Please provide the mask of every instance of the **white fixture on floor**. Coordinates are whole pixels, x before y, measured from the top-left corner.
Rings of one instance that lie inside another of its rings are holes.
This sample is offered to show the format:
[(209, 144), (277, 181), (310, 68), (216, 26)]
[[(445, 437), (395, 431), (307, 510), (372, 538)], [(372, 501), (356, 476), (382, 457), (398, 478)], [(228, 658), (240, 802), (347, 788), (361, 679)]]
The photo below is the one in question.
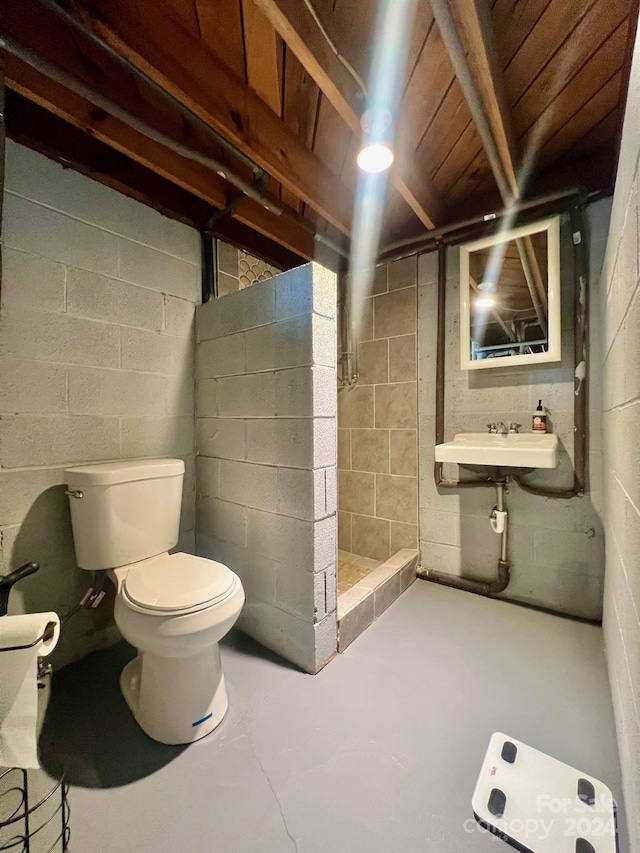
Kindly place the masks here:
[(461, 465), (485, 466), (505, 468), (553, 468), (557, 467), (558, 439), (556, 434), (522, 434), (458, 433), (451, 442), (435, 445), (435, 461), (440, 462), (457, 463)]
[(97, 464), (68, 469), (66, 473), (77, 563), (83, 570), (106, 570), (117, 588), (114, 619), (124, 637), (138, 650), (138, 655), (124, 667), (120, 679), (122, 692), (138, 724), (152, 739), (169, 744), (189, 743), (206, 735), (220, 723), (229, 707), (218, 644), (238, 619), (245, 597), (240, 579), (228, 567), (214, 561), (182, 553), (167, 554), (177, 544), (184, 473), (183, 460), (149, 459)]
[(617, 853), (615, 802), (610, 788), (601, 781), (578, 770), (505, 734), (495, 733), (491, 738), (472, 799), (473, 813), (479, 824), (518, 850), (534, 853)]

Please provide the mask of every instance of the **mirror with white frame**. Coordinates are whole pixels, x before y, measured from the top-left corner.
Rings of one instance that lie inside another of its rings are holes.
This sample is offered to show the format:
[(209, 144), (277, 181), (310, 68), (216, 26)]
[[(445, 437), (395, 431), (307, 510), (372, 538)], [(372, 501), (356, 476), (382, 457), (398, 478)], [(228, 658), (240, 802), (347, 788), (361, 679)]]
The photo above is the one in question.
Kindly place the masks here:
[(465, 370), (559, 361), (561, 356), (560, 253), (559, 216), (505, 231), (460, 245), (460, 281), (461, 309), (460, 326), (461, 368)]

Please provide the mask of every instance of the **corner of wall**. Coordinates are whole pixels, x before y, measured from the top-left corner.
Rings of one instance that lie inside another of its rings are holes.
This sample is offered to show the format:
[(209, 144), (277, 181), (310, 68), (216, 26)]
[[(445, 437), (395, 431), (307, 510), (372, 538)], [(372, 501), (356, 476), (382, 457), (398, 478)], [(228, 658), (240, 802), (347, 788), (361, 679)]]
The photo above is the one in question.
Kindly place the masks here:
[(197, 553), (225, 562), (240, 576), (248, 598), (238, 625), (258, 641), (308, 672), (316, 672), (336, 651), (336, 497), (335, 276), (317, 265), (307, 264), (197, 308)]
[[(3, 275), (0, 314), (2, 373), (0, 392), (0, 573), (6, 574), (28, 560), (40, 561), (40, 572), (17, 585), (11, 596), (11, 612), (55, 610), (64, 618), (74, 609), (89, 584), (89, 575), (76, 567), (67, 500), (64, 494), (64, 469), (81, 463), (155, 456), (177, 456), (185, 460), (186, 472), (179, 548), (193, 550), (195, 519), (194, 452), (194, 304), (199, 301), (200, 263), (198, 232), (16, 143), (8, 140), (2, 242)], [(63, 665), (118, 638), (107, 601), (96, 611), (78, 611), (63, 627), (53, 663)]]
[(611, 224), (601, 279), (600, 308), (602, 375), (601, 404), (603, 431), (603, 504), (606, 541), (606, 563), (603, 628), (620, 753), (627, 818), (632, 851), (640, 851), (640, 684), (640, 565), (638, 559), (638, 542), (640, 538), (640, 352), (638, 345), (640, 334), (639, 241), (638, 237), (640, 182), (638, 163), (640, 147), (640, 37), (637, 37), (631, 72), (618, 170), (611, 214)]

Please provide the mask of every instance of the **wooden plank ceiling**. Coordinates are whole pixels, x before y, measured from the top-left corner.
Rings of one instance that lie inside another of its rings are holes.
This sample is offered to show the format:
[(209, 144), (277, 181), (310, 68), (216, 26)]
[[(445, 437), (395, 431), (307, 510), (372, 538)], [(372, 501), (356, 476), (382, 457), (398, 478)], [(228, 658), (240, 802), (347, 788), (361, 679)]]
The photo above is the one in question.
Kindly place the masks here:
[[(357, 79), (368, 80), (378, 3), (369, 0), (155, 0), (65, 0), (64, 7), (79, 22), (259, 165), (271, 177), (267, 196), (283, 208), (282, 216), (266, 211), (255, 201), (245, 201), (225, 220), (236, 223), (243, 241), (254, 232), (264, 255), (271, 240), (282, 258), (310, 258), (318, 253), (316, 234), (347, 251), (358, 174), (355, 159), (360, 142), (359, 119), (366, 101)], [(516, 196), (528, 198), (546, 190), (579, 185), (593, 191), (612, 188), (639, 0), (445, 0), (468, 58), (476, 90), (506, 170), (517, 176)], [(7, 115), (9, 134), (81, 168), (77, 132), (92, 135), (91, 166), (108, 183), (109, 168), (95, 169), (101, 146), (135, 162), (129, 180), (131, 194), (163, 206), (166, 211), (199, 226), (234, 195), (234, 187), (211, 170), (151, 139), (91, 101), (91, 90), (183, 144), (221, 160), (250, 182), (252, 174), (162, 99), (156, 92), (61, 18), (52, 0), (5, 0), (0, 6), (0, 30), (10, 41), (5, 60), (6, 85), (16, 93), (9, 102), (14, 112), (29, 102), (20, 119)], [(501, 195), (475, 118), (446, 47), (435, 3), (419, 0), (410, 38), (404, 88), (398, 115), (395, 162), (388, 185), (382, 243), (424, 236), (428, 229), (501, 207)], [(11, 44), (26, 48), (68, 76), (62, 81), (16, 57)], [(44, 138), (43, 109), (60, 120), (52, 137)], [(180, 210), (171, 211), (171, 184), (181, 191)], [(89, 90), (72, 92), (68, 80), (81, 81)], [(111, 183), (127, 191), (121, 168)], [(335, 265), (338, 257), (330, 248), (324, 260)]]

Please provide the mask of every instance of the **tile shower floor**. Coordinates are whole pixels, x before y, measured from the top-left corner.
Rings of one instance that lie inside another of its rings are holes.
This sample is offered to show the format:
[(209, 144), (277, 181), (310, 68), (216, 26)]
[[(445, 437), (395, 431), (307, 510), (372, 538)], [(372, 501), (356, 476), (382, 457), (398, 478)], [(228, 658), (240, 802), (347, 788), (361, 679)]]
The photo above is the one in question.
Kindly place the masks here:
[(339, 595), (347, 591), (356, 585), (360, 581), (367, 577), (372, 571), (381, 565), (381, 561), (374, 560), (345, 552), (339, 550), (338, 555), (337, 588)]
[[(41, 743), (44, 764), (54, 770), (65, 764), (70, 785), (73, 853), (417, 853), (497, 853), (511, 849), (475, 827), (469, 801), (491, 732), (503, 731), (608, 782), (620, 802), (620, 774), (600, 628), (418, 580), (357, 640), (315, 677), (300, 673), (236, 632), (223, 644), (222, 656), (231, 699), (229, 714), (215, 734), (187, 748), (166, 747), (149, 740), (134, 724), (118, 691), (118, 670), (133, 652), (125, 644), (100, 652), (57, 674)], [(629, 849), (625, 832), (619, 849)]]

